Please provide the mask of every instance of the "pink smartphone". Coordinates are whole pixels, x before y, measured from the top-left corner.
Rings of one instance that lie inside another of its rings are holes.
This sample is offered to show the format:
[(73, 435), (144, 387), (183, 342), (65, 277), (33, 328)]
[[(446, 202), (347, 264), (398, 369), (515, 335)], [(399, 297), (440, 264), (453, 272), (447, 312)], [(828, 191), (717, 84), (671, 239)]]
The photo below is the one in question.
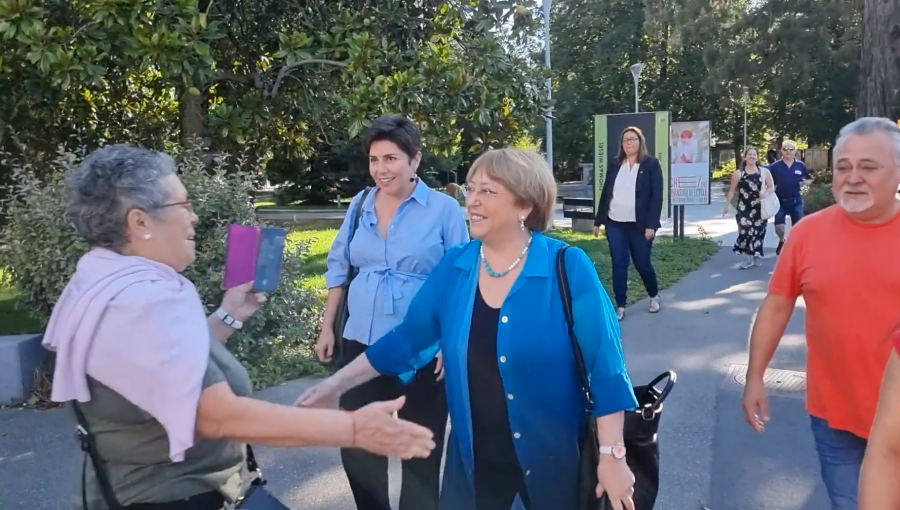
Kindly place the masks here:
[(229, 289), (254, 280), (255, 276), (255, 270), (261, 241), (260, 228), (255, 226), (245, 226), (233, 224), (228, 227), (223, 288)]

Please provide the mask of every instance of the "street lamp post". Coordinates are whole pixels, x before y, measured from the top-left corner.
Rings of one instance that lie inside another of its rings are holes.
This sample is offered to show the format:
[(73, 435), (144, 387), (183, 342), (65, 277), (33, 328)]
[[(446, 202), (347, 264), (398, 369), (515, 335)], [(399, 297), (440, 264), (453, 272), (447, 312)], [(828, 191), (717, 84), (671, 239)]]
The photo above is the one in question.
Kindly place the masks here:
[(743, 125), (743, 152), (745, 153), (747, 149), (748, 145), (747, 140), (747, 109), (749, 97), (749, 92), (747, 87), (743, 87), (744, 118)]
[[(544, 27), (545, 47), (545, 66), (549, 71), (551, 67), (550, 56), (550, 26), (551, 0), (543, 0)], [(553, 171), (553, 151), (552, 122), (553, 110), (552, 106), (548, 110), (546, 116), (546, 134), (545, 139), (546, 143), (547, 161), (549, 168)], [(548, 97), (548, 101), (552, 99), (552, 79), (548, 76), (546, 83)]]
[(639, 113), (639, 88), (638, 88), (641, 72), (642, 72), (643, 64), (639, 62), (631, 66), (630, 70), (632, 74), (634, 82), (635, 106), (635, 113)]

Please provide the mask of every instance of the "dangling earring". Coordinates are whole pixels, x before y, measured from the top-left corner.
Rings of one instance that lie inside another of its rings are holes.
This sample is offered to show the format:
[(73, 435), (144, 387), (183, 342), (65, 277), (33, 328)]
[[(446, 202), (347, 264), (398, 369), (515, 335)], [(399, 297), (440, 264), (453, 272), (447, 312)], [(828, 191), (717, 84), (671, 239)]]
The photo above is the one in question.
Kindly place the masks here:
[(520, 228), (522, 231), (526, 230), (525, 224), (524, 221), (525, 219), (522, 217), (520, 217)]

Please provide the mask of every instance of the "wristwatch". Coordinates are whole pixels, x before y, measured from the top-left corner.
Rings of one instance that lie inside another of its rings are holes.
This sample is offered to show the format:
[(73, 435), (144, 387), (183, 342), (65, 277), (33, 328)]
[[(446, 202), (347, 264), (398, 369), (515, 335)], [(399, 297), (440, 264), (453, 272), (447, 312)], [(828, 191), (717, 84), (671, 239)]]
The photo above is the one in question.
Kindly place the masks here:
[(621, 459), (625, 458), (626, 454), (626, 449), (623, 443), (619, 443), (613, 446), (599, 446), (599, 453), (602, 454), (610, 455), (617, 459)]
[(243, 327), (243, 322), (237, 319), (232, 316), (222, 308), (218, 308), (215, 313), (216, 317), (224, 323), (234, 329), (239, 330)]

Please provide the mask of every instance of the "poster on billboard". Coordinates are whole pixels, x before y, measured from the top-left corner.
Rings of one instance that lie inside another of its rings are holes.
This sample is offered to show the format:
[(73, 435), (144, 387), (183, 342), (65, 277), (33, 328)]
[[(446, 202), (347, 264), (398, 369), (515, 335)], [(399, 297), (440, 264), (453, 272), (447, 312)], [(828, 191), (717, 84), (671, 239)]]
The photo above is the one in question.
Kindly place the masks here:
[[(619, 153), (623, 131), (628, 127), (637, 127), (643, 132), (646, 141), (648, 154), (658, 158), (663, 174), (663, 182), (669, 182), (669, 164), (670, 150), (668, 137), (670, 122), (670, 112), (663, 112), (647, 112), (620, 114), (598, 115), (594, 116), (594, 191), (594, 210), (596, 211), (610, 165), (616, 161)], [(669, 216), (669, 188), (664, 186), (662, 211), (664, 216)]]
[(711, 203), (710, 190), (710, 145), (711, 137), (709, 121), (694, 121), (690, 122), (671, 122), (671, 146), (670, 193), (672, 205), (707, 205)]

